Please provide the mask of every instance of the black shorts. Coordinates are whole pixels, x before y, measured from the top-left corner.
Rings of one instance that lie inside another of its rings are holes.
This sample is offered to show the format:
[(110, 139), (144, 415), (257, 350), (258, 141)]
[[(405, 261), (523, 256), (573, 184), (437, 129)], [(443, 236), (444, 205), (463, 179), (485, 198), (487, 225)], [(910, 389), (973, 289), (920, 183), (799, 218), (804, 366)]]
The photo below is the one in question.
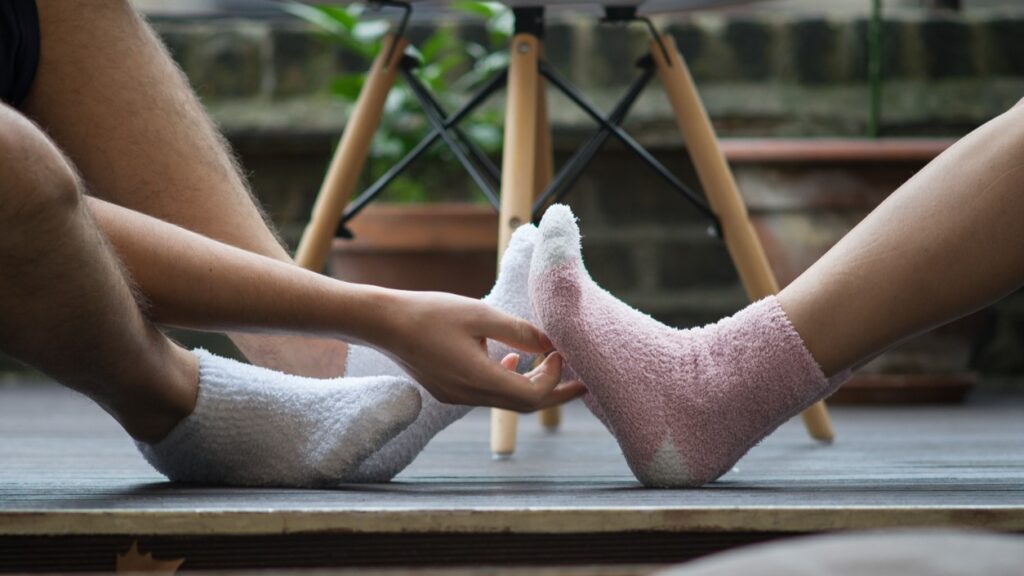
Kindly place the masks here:
[(28, 94), (34, 80), (39, 61), (40, 47), (40, 32), (36, 0), (0, 0), (0, 100), (15, 107), (20, 106)]

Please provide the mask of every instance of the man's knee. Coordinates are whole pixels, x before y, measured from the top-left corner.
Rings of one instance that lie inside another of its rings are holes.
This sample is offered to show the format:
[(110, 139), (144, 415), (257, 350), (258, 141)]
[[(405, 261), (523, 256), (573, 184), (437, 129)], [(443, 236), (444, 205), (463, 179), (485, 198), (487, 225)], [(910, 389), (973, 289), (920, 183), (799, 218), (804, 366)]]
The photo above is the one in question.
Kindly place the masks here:
[(42, 131), (27, 119), (8, 107), (0, 105), (0, 219), (6, 222), (5, 226), (38, 223), (40, 219), (58, 218), (72, 213), (77, 210), (81, 199), (80, 185), (74, 170), (64, 156)]

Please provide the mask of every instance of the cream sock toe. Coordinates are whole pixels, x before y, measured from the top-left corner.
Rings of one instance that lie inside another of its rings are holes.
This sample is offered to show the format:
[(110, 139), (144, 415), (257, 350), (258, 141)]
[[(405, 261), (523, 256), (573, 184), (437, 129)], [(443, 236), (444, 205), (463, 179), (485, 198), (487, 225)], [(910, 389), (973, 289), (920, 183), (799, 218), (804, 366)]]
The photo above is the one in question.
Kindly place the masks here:
[[(368, 458), (347, 480), (353, 482), (387, 482), (409, 465), (435, 435), (465, 415), (472, 408), (468, 406), (444, 404), (435, 399), (421, 387), (422, 407), (419, 416), (408, 428)], [(537, 229), (530, 223), (517, 228), (502, 259), (497, 280), (491, 292), (482, 301), (511, 315), (534, 321), (528, 290), (529, 267), (537, 237)], [(351, 346), (349, 352), (346, 376), (379, 375), (406, 376), (401, 368), (383, 354), (367, 347)], [(488, 341), (489, 355), (497, 361), (513, 350), (502, 344)], [(532, 368), (534, 356), (522, 354), (517, 369), (523, 373)]]

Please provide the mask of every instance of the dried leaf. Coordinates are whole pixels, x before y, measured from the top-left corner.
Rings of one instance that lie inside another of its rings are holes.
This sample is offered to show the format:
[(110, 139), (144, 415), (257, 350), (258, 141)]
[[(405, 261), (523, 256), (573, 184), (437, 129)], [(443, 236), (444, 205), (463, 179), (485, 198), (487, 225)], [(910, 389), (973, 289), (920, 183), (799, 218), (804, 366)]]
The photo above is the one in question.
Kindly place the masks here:
[(173, 576), (177, 571), (185, 559), (163, 560), (154, 559), (151, 553), (141, 554), (138, 549), (138, 543), (136, 540), (127, 552), (118, 555), (116, 562), (116, 573), (145, 573), (162, 574), (168, 576)]

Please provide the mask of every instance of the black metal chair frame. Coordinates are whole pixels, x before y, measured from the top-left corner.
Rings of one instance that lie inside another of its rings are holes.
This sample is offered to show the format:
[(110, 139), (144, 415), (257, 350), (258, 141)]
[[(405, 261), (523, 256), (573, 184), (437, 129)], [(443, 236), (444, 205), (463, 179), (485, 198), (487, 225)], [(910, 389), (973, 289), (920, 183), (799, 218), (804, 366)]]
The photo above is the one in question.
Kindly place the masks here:
[[(495, 210), (499, 208), (500, 168), (459, 128), (459, 124), (506, 84), (508, 68), (496, 73), (453, 113), (449, 115), (431, 92), (415, 74), (415, 70), (421, 63), (412, 55), (402, 55), (399, 73), (420, 105), (431, 130), (419, 143), (347, 206), (339, 222), (336, 235), (345, 238), (354, 238), (347, 224), (372, 202), (415, 161), (439, 141), (445, 144)], [(623, 124), (631, 108), (657, 72), (651, 55), (645, 55), (636, 62), (639, 74), (607, 116), (600, 111), (574, 86), (544, 60), (539, 61), (539, 74), (599, 126), (576, 150), (534, 202), (532, 216), (535, 222), (549, 203), (562, 201), (610, 137), (614, 137), (661, 177), (672, 189), (687, 199), (711, 224), (710, 232), (721, 238), (721, 224), (705, 199), (682, 182), (646, 149), (623, 129)], [(527, 33), (542, 39), (544, 34), (544, 7), (514, 8), (515, 34)], [(602, 22), (613, 23), (641, 22), (646, 24), (655, 39), (660, 38), (650, 20), (637, 15), (634, 7), (607, 7)], [(376, 1), (378, 5), (400, 8), (405, 11), (394, 36), (401, 38), (407, 27), (412, 8), (407, 2), (389, 1)]]

